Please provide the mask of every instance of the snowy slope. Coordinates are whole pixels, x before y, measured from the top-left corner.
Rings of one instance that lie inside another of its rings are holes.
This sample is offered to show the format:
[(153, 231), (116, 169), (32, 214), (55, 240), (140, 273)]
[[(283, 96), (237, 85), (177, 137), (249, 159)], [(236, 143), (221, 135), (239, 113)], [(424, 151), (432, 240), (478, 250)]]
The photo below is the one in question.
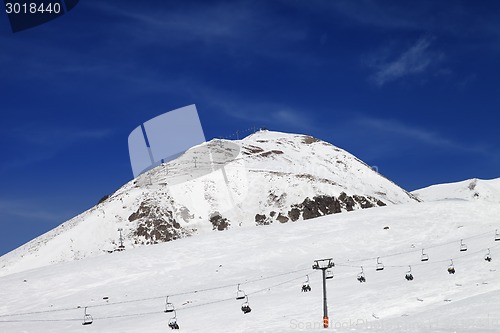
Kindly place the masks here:
[(49, 264), (103, 254), (118, 248), (118, 228), (122, 228), (127, 249), (219, 230), (289, 222), (358, 209), (405, 203), (418, 202), (412, 195), (382, 176), (351, 154), (330, 144), (308, 136), (266, 131), (260, 131), (240, 141), (214, 140), (192, 148), (175, 160), (156, 168), (126, 184), (103, 202), (21, 247), (0, 258), (0, 276)]
[[(168, 332), (167, 323), (172, 314), (163, 313), (166, 295), (175, 306), (180, 332), (277, 332), (322, 331), (322, 299), (320, 273), (310, 269), (314, 259), (332, 257), (337, 265), (333, 269), (335, 277), (327, 282), (331, 332), (447, 332), (470, 333), (499, 332), (500, 314), (500, 242), (494, 242), (494, 229), (499, 228), (500, 205), (484, 202), (441, 201), (406, 205), (396, 205), (322, 217), (290, 224), (274, 224), (266, 227), (234, 228), (222, 233), (211, 233), (146, 247), (51, 266), (0, 277), (0, 332), (50, 332), (57, 333), (80, 332)], [(242, 301), (234, 300), (238, 282), (248, 295), (252, 312), (244, 315), (240, 309)], [(95, 319), (91, 326), (81, 326), (84, 306)], [(300, 289), (307, 273), (310, 277), (311, 293), (301, 293)], [(355, 280), (363, 264), (367, 282), (361, 284)], [(384, 271), (375, 271), (375, 259), (379, 255), (385, 266)], [(454, 262), (457, 274), (449, 275), (446, 270), (451, 258)], [(406, 281), (403, 276), (412, 265), (414, 281)], [(421, 247), (430, 257), (429, 262), (420, 262)], [(460, 238), (468, 245), (468, 252), (459, 252)], [(493, 259), (490, 263), (482, 260), (489, 247)], [(38, 314), (14, 315), (40, 311)]]
[(435, 185), (412, 192), (417, 197), (424, 201), (453, 200), (460, 200), (487, 201), (496, 203), (500, 203), (500, 178), (488, 180), (483, 180), (475, 178), (459, 182)]

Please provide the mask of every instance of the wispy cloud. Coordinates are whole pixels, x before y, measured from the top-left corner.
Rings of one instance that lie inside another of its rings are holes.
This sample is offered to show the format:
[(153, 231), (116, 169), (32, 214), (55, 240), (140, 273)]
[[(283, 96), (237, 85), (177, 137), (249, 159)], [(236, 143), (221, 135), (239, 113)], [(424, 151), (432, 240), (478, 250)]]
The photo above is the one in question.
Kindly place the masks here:
[(102, 140), (110, 136), (113, 132), (108, 129), (81, 129), (60, 127), (52, 127), (40, 125), (36, 126), (28, 124), (0, 133), (4, 141), (9, 143), (9, 145), (17, 148), (17, 151), (10, 155), (8, 159), (4, 159), (0, 164), (1, 170), (6, 170), (35, 163), (38, 162), (48, 160), (53, 158), (66, 149), (74, 145), (90, 141), (95, 141)]
[[(325, 1), (320, 3), (325, 9), (335, 11), (344, 17), (359, 25), (359, 24), (383, 28), (412, 29), (422, 25), (422, 13), (424, 9), (422, 6), (412, 6), (412, 11), (403, 10), (402, 6), (398, 6), (397, 2), (390, 5), (374, 0), (353, 1), (349, 0), (338, 0), (334, 1)], [(428, 21), (424, 20), (426, 24)]]
[(28, 200), (22, 200), (0, 199), (0, 215), (15, 217), (32, 220), (45, 222), (48, 221), (57, 222), (62, 221), (68, 217), (63, 214), (51, 212), (44, 209), (40, 209), (39, 207)]
[(412, 46), (395, 56), (389, 57), (385, 52), (371, 57), (367, 62), (368, 66), (376, 71), (370, 76), (370, 80), (378, 86), (382, 86), (392, 81), (398, 80), (408, 76), (415, 76), (424, 73), (439, 63), (444, 59), (444, 53), (431, 50), (431, 45), (432, 39), (424, 37), (416, 41)]
[(103, 139), (112, 134), (112, 131), (108, 129), (82, 129), (58, 127), (47, 127), (42, 125), (36, 126), (30, 124), (15, 128), (7, 132), (7, 135), (13, 139), (35, 145), (40, 146), (56, 146), (58, 147), (67, 146), (80, 141), (91, 140), (98, 140)]
[(492, 151), (487, 145), (479, 144), (466, 143), (451, 139), (435, 131), (412, 125), (407, 124), (397, 120), (391, 119), (374, 118), (363, 116), (355, 119), (357, 127), (369, 132), (380, 135), (381, 132), (392, 136), (392, 142), (399, 146), (405, 141), (411, 140), (425, 146), (444, 150), (448, 152), (471, 153), (492, 156)]
[(138, 38), (142, 36), (145, 41), (152, 35), (161, 32), (166, 33), (170, 41), (187, 40), (192, 39), (209, 41), (235, 38), (252, 18), (252, 12), (240, 6), (231, 5), (227, 6), (220, 4), (205, 6), (193, 7), (185, 12), (176, 8), (171, 8), (167, 10), (160, 8), (144, 7), (131, 9), (125, 4), (121, 4), (117, 6), (107, 3), (99, 3), (88, 4), (89, 8), (117, 17), (120, 17), (126, 20), (134, 21), (134, 30)]
[(230, 94), (220, 89), (216, 89), (193, 81), (190, 86), (195, 88), (197, 99), (201, 101), (206, 105), (210, 105), (216, 112), (221, 112), (235, 119), (239, 119), (247, 121), (254, 125), (273, 126), (273, 129), (308, 131), (314, 128), (314, 115), (306, 110), (302, 110), (285, 102), (269, 100), (256, 100), (242, 94)]
[(264, 46), (269, 41), (283, 45), (300, 42), (307, 38), (307, 29), (297, 24), (290, 24), (285, 17), (270, 16), (265, 4), (257, 2), (247, 2), (243, 5), (239, 2), (198, 3), (195, 7), (187, 3), (182, 6), (149, 7), (131, 8), (125, 4), (115, 6), (107, 3), (97, 2), (86, 6), (91, 10), (95, 10), (122, 19), (122, 23), (116, 23), (108, 28), (112, 30), (117, 29), (121, 36), (127, 36), (128, 43), (147, 44), (151, 43), (175, 46), (192, 42), (196, 42), (199, 49), (216, 46), (226, 46), (228, 54), (235, 52), (239, 49), (261, 54), (266, 54), (266, 47), (253, 47), (260, 44)]
[(236, 118), (254, 122), (256, 121), (267, 125), (265, 126), (273, 125), (278, 127), (290, 127), (296, 130), (303, 130), (305, 131), (313, 127), (312, 120), (305, 113), (294, 108), (288, 105), (276, 103), (256, 103), (249, 101), (241, 101), (240, 103), (236, 103), (229, 105), (225, 103), (220, 105), (223, 111), (230, 116)]
[(496, 3), (483, 4), (481, 14), (478, 19), (472, 14), (477, 9), (475, 3), (458, 1), (445, 3), (437, 1), (415, 1), (409, 7), (406, 1), (350, 0), (316, 1), (314, 7), (307, 1), (296, 1), (280, 0), (291, 5), (300, 6), (302, 10), (319, 10), (335, 14), (340, 19), (336, 23), (357, 28), (361, 26), (378, 29), (385, 32), (389, 30), (400, 32), (404, 31), (429, 33), (441, 35), (446, 34), (463, 38), (469, 34), (485, 33), (492, 36), (497, 42), (500, 35), (499, 22), (496, 17), (497, 13)]

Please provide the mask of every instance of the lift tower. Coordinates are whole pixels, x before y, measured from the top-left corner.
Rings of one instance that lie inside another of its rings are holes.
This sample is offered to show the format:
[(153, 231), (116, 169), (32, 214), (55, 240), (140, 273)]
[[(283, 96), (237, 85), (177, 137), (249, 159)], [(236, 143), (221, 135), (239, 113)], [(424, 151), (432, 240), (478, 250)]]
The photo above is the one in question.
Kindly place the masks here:
[(323, 259), (315, 260), (313, 265), (312, 268), (318, 270), (322, 270), (323, 286), (323, 326), (324, 328), (328, 328), (329, 324), (326, 289), (326, 270), (331, 268), (335, 266), (332, 258), (328, 258), (330, 259)]

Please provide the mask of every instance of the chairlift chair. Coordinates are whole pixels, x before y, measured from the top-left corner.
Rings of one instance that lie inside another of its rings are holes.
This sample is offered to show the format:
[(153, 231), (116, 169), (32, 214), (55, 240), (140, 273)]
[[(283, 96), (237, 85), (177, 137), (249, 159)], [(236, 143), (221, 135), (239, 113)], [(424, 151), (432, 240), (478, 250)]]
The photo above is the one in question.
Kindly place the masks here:
[(424, 249), (422, 249), (421, 260), (421, 261), (425, 262), (423, 261), (427, 261), (429, 260), (429, 256), (428, 255), (424, 253)]
[(326, 270), (326, 277), (324, 278), (328, 279), (332, 279), (334, 276), (333, 272), (330, 270)]
[(488, 253), (485, 255), (484, 260), (490, 262), (491, 262), (492, 258), (491, 257), (491, 253), (489, 247), (488, 249)]
[(451, 264), (449, 265), (447, 270), (449, 274), (455, 274), (455, 270), (454, 265), (452, 260), (450, 260), (451, 262)]
[(244, 314), (250, 313), (251, 312), (251, 308), (250, 308), (248, 300), (248, 296), (245, 295), (246, 301), (242, 304), (241, 309)]
[(168, 297), (167, 295), (166, 301), (165, 308), (164, 312), (167, 313), (173, 312), (175, 309), (173, 303), (171, 303), (168, 301)]
[(93, 323), (93, 317), (89, 314), (87, 312), (87, 307), (85, 307), (84, 310), (84, 316), (83, 320), (82, 325), (89, 325)]
[(377, 260), (376, 271), (380, 271), (384, 269), (384, 266), (382, 262), (380, 261), (380, 257), (377, 257)]
[(466, 244), (463, 243), (463, 240), (461, 240), (460, 249), (461, 252), (467, 251), (467, 247)]
[(361, 271), (357, 276), (357, 280), (361, 283), (366, 282), (366, 279), (364, 275), (363, 267), (361, 265)]
[(412, 281), (413, 279), (412, 271), (411, 270), (411, 266), (409, 266), (409, 271), (406, 273), (405, 277), (407, 281)]
[(495, 231), (495, 241), (500, 241), (500, 233), (497, 228)]
[(179, 329), (179, 325), (178, 325), (176, 316), (176, 312), (174, 309), (173, 313), (174, 311), (174, 317), (172, 317), (169, 321), (168, 325), (172, 330), (177, 329)]
[(306, 275), (307, 280), (303, 283), (301, 291), (303, 292), (307, 292), (311, 291), (311, 288), (309, 284), (309, 277), (310, 276)]
[(240, 289), (240, 284), (238, 284), (238, 288), (236, 298), (236, 300), (240, 300), (245, 299), (246, 295), (244, 291)]

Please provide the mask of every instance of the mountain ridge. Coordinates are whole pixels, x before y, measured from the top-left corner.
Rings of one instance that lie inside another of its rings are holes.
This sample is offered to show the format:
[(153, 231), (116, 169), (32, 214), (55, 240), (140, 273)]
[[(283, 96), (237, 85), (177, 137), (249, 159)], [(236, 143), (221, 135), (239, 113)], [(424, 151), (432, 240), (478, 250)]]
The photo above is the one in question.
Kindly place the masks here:
[(433, 185), (411, 192), (417, 197), (425, 201), (460, 200), (471, 201), (486, 201), (500, 203), (500, 178), (486, 179), (473, 178), (467, 180), (456, 182)]
[(95, 206), (52, 230), (0, 258), (0, 275), (59, 262), (75, 260), (117, 250), (119, 245), (117, 228), (123, 229), (125, 249), (178, 239), (205, 232), (226, 230), (230, 228), (293, 222), (331, 214), (387, 205), (418, 202), (414, 196), (373, 170), (365, 163), (348, 152), (333, 145), (310, 136), (266, 131), (259, 131), (241, 140), (234, 141), (215, 139), (190, 149), (176, 159), (149, 171), (129, 182)]

